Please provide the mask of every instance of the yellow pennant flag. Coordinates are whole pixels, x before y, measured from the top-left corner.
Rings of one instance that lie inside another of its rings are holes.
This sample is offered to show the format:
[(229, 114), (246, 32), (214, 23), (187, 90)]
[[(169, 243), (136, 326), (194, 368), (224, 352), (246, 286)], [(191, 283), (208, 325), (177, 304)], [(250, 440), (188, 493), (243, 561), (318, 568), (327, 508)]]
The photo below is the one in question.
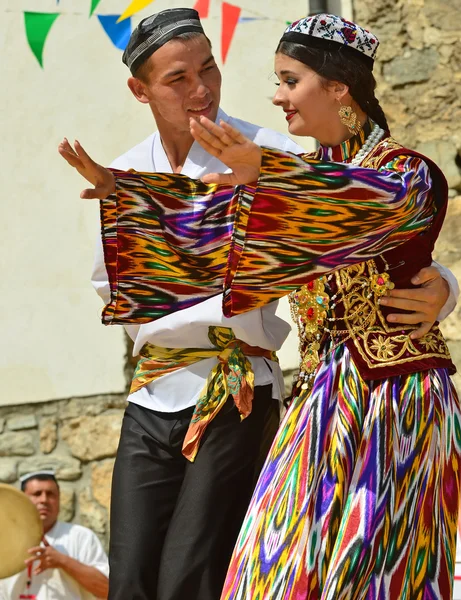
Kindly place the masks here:
[(121, 15), (117, 21), (118, 22), (122, 21), (130, 17), (144, 8), (150, 4), (154, 0), (133, 0), (130, 4)]

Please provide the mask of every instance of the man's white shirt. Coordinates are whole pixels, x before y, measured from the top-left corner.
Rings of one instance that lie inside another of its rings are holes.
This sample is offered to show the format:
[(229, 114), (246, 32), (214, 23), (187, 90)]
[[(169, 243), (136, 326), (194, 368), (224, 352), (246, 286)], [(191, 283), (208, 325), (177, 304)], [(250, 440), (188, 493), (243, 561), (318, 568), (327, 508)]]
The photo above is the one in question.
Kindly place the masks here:
[[(33, 576), (31, 586), (28, 592), (26, 591), (27, 575), (26, 570), (16, 575), (6, 579), (0, 580), (0, 600), (18, 600), (21, 594), (29, 593), (36, 596), (36, 600), (94, 600), (95, 596), (86, 590), (75, 580), (61, 569), (56, 568), (46, 570), (37, 576)], [(90, 530), (82, 526), (58, 521), (45, 536), (48, 543), (61, 553), (69, 556), (88, 566), (96, 568), (108, 578), (109, 572), (109, 566), (107, 557), (97, 536)], [(35, 567), (39, 563), (33, 563)]]
[[(229, 319), (224, 317), (222, 311), (222, 294), (209, 299), (197, 305), (143, 325), (126, 325), (125, 329), (134, 342), (133, 354), (137, 355), (146, 342), (163, 347), (182, 348), (213, 348), (208, 336), (208, 328), (213, 325), (231, 327), (237, 338), (251, 345), (271, 350), (279, 350), (291, 329), (290, 325), (275, 314), (277, 303)], [(206, 359), (162, 377), (128, 396), (128, 400), (150, 409), (165, 412), (175, 412), (194, 405), (198, 399), (211, 369), (218, 363), (216, 358)], [(138, 171), (172, 173), (172, 169), (162, 144), (160, 134), (156, 132), (115, 160), (110, 166), (122, 170), (134, 169)], [(220, 108), (216, 120), (224, 120), (260, 146), (265, 146), (296, 154), (303, 154), (305, 150), (286, 136), (274, 131), (228, 116)], [(208, 172), (229, 172), (228, 167), (205, 151), (198, 143), (194, 142), (180, 173), (198, 179)], [(255, 385), (273, 384), (273, 398), (283, 400), (283, 378), (278, 364), (260, 357), (250, 357), (255, 376)], [(102, 243), (100, 237), (97, 244), (92, 279), (93, 286), (106, 304), (110, 297), (108, 278), (103, 256)], [(451, 294), (439, 317), (444, 318), (455, 308), (458, 291), (456, 279), (451, 272), (440, 265), (436, 265), (450, 285)]]

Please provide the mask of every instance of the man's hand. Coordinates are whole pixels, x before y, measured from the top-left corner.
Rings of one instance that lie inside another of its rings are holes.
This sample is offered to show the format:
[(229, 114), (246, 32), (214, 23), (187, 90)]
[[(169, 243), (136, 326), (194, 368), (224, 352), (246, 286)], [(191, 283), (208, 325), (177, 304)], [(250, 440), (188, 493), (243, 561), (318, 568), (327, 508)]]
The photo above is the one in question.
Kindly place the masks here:
[(59, 144), (58, 149), (60, 155), (88, 181), (94, 185), (94, 189), (86, 189), (81, 192), (80, 197), (84, 199), (96, 199), (94, 198), (104, 199), (115, 192), (115, 178), (112, 172), (92, 160), (77, 140), (74, 144), (75, 148), (74, 150), (65, 137), (64, 140)]
[(418, 328), (410, 334), (410, 339), (418, 339), (428, 333), (446, 302), (450, 292), (448, 284), (441, 276), (437, 268), (431, 266), (420, 270), (418, 274), (412, 278), (412, 283), (421, 287), (413, 289), (393, 289), (385, 296), (381, 298), (380, 302), (383, 306), (411, 311), (410, 313), (394, 313), (388, 315), (387, 320), (392, 323), (411, 324), (420, 324)]
[(211, 173), (205, 175), (201, 178), (204, 183), (214, 183), (234, 186), (255, 181), (259, 178), (262, 156), (261, 148), (243, 135), (242, 133), (225, 122), (221, 120), (219, 125), (203, 116), (197, 119), (190, 118), (190, 131), (195, 140), (210, 154), (216, 157), (227, 166), (232, 169), (232, 173), (223, 174)]
[(45, 546), (37, 546), (30, 549), (28, 551), (32, 556), (25, 561), (27, 566), (35, 561), (39, 561), (38, 566), (34, 568), (33, 574), (37, 575), (50, 568), (60, 568), (62, 565), (64, 555), (51, 546), (44, 536), (42, 540)]

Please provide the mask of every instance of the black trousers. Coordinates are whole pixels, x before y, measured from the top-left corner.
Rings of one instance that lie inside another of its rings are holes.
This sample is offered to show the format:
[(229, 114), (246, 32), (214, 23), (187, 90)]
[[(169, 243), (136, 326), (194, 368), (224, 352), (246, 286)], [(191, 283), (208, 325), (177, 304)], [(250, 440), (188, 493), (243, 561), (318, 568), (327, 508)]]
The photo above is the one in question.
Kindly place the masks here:
[(242, 422), (231, 397), (208, 427), (194, 463), (187, 461), (181, 453), (182, 444), (193, 412), (193, 408), (175, 413), (161, 413), (130, 404), (125, 412), (112, 482), (109, 600), (219, 600), (231, 554), (255, 484), (255, 468), (261, 467), (260, 452), (263, 444), (265, 452), (274, 433), (274, 403), (270, 386), (256, 387), (252, 413)]

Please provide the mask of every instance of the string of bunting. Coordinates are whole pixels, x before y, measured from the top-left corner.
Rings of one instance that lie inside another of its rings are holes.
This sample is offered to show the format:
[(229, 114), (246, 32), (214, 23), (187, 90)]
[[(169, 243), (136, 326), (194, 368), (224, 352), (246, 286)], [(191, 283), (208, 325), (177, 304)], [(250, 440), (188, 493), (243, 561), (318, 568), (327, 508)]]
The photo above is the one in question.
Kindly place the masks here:
[[(151, 4), (155, 0), (132, 0), (122, 14), (96, 15), (103, 29), (115, 47), (123, 51), (128, 43), (132, 30), (131, 17)], [(43, 55), (45, 43), (54, 24), (62, 14), (58, 12), (49, 13), (24, 11), (25, 33), (30, 49), (43, 69)], [(259, 20), (268, 20), (265, 16), (250, 12), (250, 16), (241, 16), (242, 8), (222, 0), (221, 5), (222, 26), (221, 33), (221, 60), (224, 65), (238, 24)], [(196, 0), (194, 8), (199, 14), (202, 20), (209, 16), (211, 0)], [(93, 16), (101, 0), (91, 0), (90, 4), (89, 17)], [(56, 4), (60, 6), (60, 0), (56, 0)]]

